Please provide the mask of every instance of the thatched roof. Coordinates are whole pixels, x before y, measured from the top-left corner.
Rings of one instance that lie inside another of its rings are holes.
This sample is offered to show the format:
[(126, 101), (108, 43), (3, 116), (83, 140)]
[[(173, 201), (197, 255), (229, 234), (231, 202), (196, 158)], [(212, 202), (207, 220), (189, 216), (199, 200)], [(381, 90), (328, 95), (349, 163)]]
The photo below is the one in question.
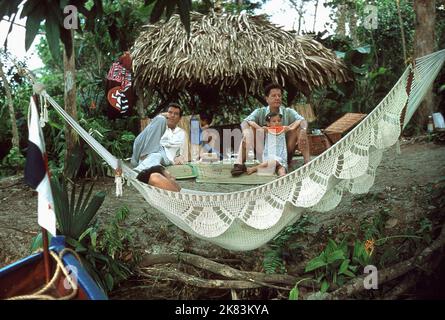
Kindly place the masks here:
[(188, 38), (178, 15), (173, 15), (168, 22), (145, 26), (135, 43), (132, 52), (136, 87), (160, 90), (166, 93), (185, 90), (194, 93), (205, 88), (211, 88), (232, 95), (250, 96), (255, 94), (263, 96), (264, 86), (270, 82), (277, 82), (289, 90), (297, 90), (307, 93), (315, 87), (327, 84), (334, 81), (341, 82), (348, 80), (347, 72), (344, 64), (334, 53), (318, 42), (306, 36), (298, 36), (269, 22), (265, 16), (257, 16), (218, 14), (203, 15), (198, 13), (191, 13), (191, 34)]

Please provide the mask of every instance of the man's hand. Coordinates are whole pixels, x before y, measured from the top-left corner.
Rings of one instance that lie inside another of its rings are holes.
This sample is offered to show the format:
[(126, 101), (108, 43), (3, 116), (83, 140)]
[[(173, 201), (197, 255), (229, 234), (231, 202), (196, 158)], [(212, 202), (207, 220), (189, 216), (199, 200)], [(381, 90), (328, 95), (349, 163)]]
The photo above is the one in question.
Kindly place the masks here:
[(251, 121), (247, 121), (248, 125), (253, 128), (256, 129), (261, 129), (261, 126), (256, 123), (257, 122)]
[(283, 126), (283, 127), (285, 133), (291, 130), (289, 126)]

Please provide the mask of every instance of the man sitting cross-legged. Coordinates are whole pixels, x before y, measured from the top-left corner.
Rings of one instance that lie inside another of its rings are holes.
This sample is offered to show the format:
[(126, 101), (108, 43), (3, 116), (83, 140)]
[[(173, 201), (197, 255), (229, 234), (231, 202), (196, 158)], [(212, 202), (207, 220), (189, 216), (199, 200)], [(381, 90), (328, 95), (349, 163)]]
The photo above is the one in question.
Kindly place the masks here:
[(231, 172), (233, 176), (239, 176), (248, 170), (245, 165), (246, 157), (246, 150), (254, 147), (257, 159), (262, 160), (262, 156), (264, 145), (264, 132), (259, 129), (266, 125), (266, 116), (272, 112), (281, 114), (282, 118), (282, 125), (293, 128), (286, 133), (287, 160), (289, 165), (296, 150), (297, 140), (299, 148), (303, 155), (305, 164), (310, 161), (308, 139), (306, 131), (308, 125), (306, 120), (293, 109), (281, 105), (282, 99), (282, 89), (280, 85), (276, 84), (271, 84), (266, 87), (265, 91), (267, 106), (258, 108), (251, 113), (241, 124), (243, 135), (243, 139), (239, 149), (237, 160)]

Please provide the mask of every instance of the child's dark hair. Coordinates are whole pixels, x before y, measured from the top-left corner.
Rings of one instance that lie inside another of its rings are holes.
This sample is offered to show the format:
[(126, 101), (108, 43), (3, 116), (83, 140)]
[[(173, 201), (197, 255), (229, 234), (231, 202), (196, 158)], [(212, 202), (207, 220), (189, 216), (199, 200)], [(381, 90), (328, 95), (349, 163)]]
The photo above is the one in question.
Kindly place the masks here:
[(157, 165), (152, 167), (151, 167), (142, 171), (138, 174), (137, 179), (142, 182), (148, 184), (149, 180), (150, 177), (152, 173), (159, 173), (163, 175), (164, 175), (165, 168), (161, 165)]
[(210, 125), (213, 119), (213, 114), (206, 112), (202, 112), (198, 115), (200, 116), (200, 120), (205, 121)]
[(269, 112), (271, 113), (267, 114), (265, 120), (268, 122), (270, 122), (271, 118), (276, 117), (274, 116), (279, 116), (280, 118), (281, 119), (282, 119), (282, 115), (280, 113), (274, 112)]

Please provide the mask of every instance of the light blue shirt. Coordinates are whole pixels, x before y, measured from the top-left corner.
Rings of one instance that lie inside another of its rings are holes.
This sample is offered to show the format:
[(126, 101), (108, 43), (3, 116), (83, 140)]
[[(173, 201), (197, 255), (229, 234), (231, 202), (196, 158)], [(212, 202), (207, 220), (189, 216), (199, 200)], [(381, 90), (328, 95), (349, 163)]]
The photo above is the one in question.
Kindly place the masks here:
[[(299, 114), (298, 112), (291, 108), (280, 106), (279, 112), (282, 116), (282, 126), (288, 126), (298, 120), (304, 120), (304, 117)], [(269, 106), (265, 107), (260, 107), (254, 110), (244, 121), (253, 121), (260, 126), (266, 126), (266, 117), (270, 112)]]

